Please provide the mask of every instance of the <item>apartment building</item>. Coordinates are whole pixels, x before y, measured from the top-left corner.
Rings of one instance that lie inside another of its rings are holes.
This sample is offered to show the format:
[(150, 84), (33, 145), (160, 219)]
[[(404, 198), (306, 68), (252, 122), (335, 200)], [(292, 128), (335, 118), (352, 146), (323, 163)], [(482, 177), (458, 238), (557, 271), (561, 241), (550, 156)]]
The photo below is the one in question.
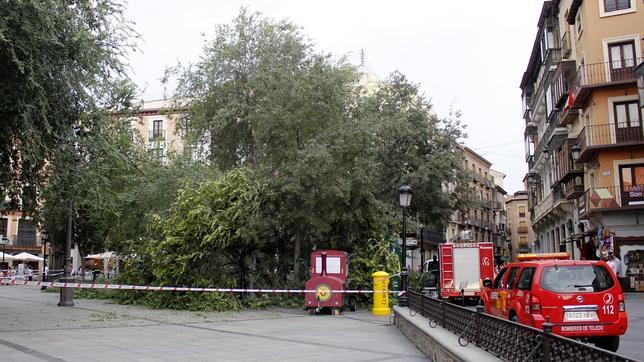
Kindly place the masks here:
[(197, 157), (197, 150), (189, 147), (184, 141), (185, 131), (185, 127), (181, 127), (180, 120), (180, 111), (175, 111), (176, 105), (174, 99), (162, 99), (160, 100), (140, 101), (137, 113), (132, 119), (133, 134), (146, 149), (155, 158), (162, 162), (166, 162), (171, 153), (176, 153), (189, 152), (192, 156)]
[(510, 253), (510, 259), (515, 262), (517, 254), (532, 252), (532, 244), (535, 238), (530, 221), (530, 213), (528, 205), (528, 195), (527, 191), (519, 191), (507, 197), (505, 202), (507, 213), (507, 226), (510, 243), (509, 249)]
[(642, 37), (644, 33), (644, 3), (634, 0), (555, 0), (544, 2), (538, 21), (538, 30), (526, 71), (521, 81), (525, 125), (526, 161), (529, 167), (528, 180), (528, 201), (536, 251), (566, 251), (578, 258), (596, 258), (602, 249), (615, 252), (624, 263), (625, 268), (643, 270), (634, 260), (644, 260), (644, 226), (644, 139), (642, 131), (642, 113), (639, 104), (634, 67), (642, 61)]
[(509, 256), (507, 247), (506, 228), (506, 215), (504, 198), (507, 192), (503, 189), (503, 180), (506, 175), (490, 168), (493, 164), (466, 146), (462, 148), (465, 156), (464, 167), (468, 174), (470, 179), (471, 196), (469, 201), (470, 207), (468, 211), (464, 213), (457, 212), (453, 213), (446, 230), (446, 238), (448, 242), (478, 241), (485, 242), (493, 242), (495, 246), (495, 255), (497, 261), (508, 260)]
[(41, 237), (41, 233), (36, 223), (31, 218), (27, 217), (23, 218), (23, 214), (20, 211), (6, 210), (0, 215), (0, 251), (11, 253), (28, 252), (37, 254), (42, 252)]

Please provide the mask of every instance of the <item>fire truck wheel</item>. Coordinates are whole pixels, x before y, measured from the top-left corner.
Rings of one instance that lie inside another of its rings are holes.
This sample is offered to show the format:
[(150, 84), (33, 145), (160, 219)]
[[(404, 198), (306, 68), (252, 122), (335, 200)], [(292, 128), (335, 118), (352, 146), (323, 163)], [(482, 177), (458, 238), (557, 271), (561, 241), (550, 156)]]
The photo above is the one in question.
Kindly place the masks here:
[(510, 318), (510, 320), (516, 323), (519, 323), (518, 316), (515, 314), (513, 314)]
[(355, 312), (357, 308), (357, 302), (355, 298), (350, 298), (349, 301), (349, 310), (353, 312)]

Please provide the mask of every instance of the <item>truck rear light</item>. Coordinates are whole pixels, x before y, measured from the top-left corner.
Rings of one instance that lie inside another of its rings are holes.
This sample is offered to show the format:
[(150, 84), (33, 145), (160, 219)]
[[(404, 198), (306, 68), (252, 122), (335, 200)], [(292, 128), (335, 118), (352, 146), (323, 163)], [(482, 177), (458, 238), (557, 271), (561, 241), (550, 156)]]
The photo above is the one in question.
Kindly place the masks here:
[(540, 314), (541, 312), (541, 307), (540, 300), (538, 297), (534, 296), (531, 297), (530, 306), (530, 310), (532, 314)]
[(623, 301), (619, 301), (618, 304), (618, 311), (621, 312), (625, 312), (625, 302)]

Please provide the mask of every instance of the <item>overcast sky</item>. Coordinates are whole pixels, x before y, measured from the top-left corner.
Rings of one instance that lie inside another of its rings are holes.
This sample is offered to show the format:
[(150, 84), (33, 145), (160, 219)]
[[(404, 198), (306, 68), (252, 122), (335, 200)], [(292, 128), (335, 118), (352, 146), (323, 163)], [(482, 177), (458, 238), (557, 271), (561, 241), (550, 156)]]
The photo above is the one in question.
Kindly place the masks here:
[[(360, 49), (364, 49), (370, 68), (382, 79), (395, 70), (402, 72), (412, 81), (418, 83), (440, 117), (446, 117), (451, 107), (462, 112), (468, 135), (465, 144), (493, 163), (492, 168), (507, 174), (503, 185), (509, 194), (522, 189), (522, 180), (527, 168), (524, 158), (523, 134), (524, 124), (521, 116), (520, 81), (527, 64), (536, 32), (538, 18), (543, 0), (457, 1), (307, 1), (283, 1), (130, 0), (127, 16), (136, 23), (135, 28), (141, 35), (140, 51), (130, 57), (133, 79), (141, 90), (140, 97), (147, 100), (164, 98), (164, 89), (159, 82), (165, 67), (196, 62), (201, 52), (205, 34), (211, 40), (216, 24), (230, 23), (242, 6), (275, 19), (287, 18), (301, 26), (304, 34), (322, 51), (338, 57), (348, 53), (353, 63), (358, 64)], [(172, 89), (167, 89), (165, 96), (172, 96)]]

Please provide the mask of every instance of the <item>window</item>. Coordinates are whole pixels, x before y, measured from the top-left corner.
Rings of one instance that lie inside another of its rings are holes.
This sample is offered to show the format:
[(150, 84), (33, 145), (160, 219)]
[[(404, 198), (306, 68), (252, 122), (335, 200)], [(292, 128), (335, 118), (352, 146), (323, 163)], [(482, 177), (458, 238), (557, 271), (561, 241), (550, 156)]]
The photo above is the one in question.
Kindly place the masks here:
[(149, 150), (149, 151), (153, 159), (158, 161), (162, 161), (163, 159), (164, 149), (162, 148), (153, 148)]
[(578, 11), (576, 15), (575, 20), (577, 36), (579, 38), (581, 35), (583, 31), (582, 20), (581, 15), (581, 11)]
[(0, 218), (0, 234), (2, 237), (9, 238), (8, 233), (8, 219), (4, 218)]
[(518, 289), (522, 289), (527, 290), (531, 289), (532, 281), (535, 269), (534, 267), (527, 267), (522, 270), (522, 271), (517, 284), (516, 288)]
[(613, 104), (613, 111), (615, 122), (616, 139), (617, 143), (634, 142), (642, 141), (640, 114), (639, 105), (637, 100), (622, 102), (617, 102)]
[(603, 0), (603, 9), (605, 13), (617, 11), (622, 10), (627, 10), (631, 8), (631, 1), (629, 0)]
[(630, 79), (634, 79), (635, 53), (635, 45), (634, 41), (627, 41), (618, 43), (608, 44), (608, 53), (609, 57), (611, 81), (614, 81)]
[(153, 123), (152, 137), (153, 139), (157, 139), (161, 138), (163, 130), (163, 120), (154, 120)]
[(526, 245), (526, 247), (528, 243), (528, 239), (527, 236), (520, 236), (519, 241), (520, 246), (522, 245)]
[(567, 292), (571, 293), (588, 292), (600, 292), (611, 288), (614, 284), (614, 280), (609, 272), (604, 266), (596, 265), (580, 265), (576, 266), (569, 266), (545, 267), (541, 277), (540, 284), (543, 289), (555, 292)]
[(505, 268), (501, 270), (501, 271), (496, 277), (494, 282), (493, 289), (500, 289), (504, 277), (507, 270), (507, 268)]
[(510, 269), (510, 270), (507, 281), (505, 284), (505, 289), (513, 289), (516, 281), (516, 277), (517, 277), (519, 271), (519, 267), (514, 267)]
[(620, 166), (620, 185), (622, 197), (622, 206), (639, 205), (644, 205), (644, 164), (637, 164), (635, 165), (626, 165)]
[(519, 221), (518, 230), (519, 233), (527, 233), (527, 222), (525, 221)]
[(522, 205), (518, 207), (518, 211), (519, 217), (526, 217), (526, 207)]
[(36, 227), (35, 223), (31, 220), (20, 219), (18, 225), (18, 233), (16, 241), (16, 245), (32, 246), (36, 246)]

